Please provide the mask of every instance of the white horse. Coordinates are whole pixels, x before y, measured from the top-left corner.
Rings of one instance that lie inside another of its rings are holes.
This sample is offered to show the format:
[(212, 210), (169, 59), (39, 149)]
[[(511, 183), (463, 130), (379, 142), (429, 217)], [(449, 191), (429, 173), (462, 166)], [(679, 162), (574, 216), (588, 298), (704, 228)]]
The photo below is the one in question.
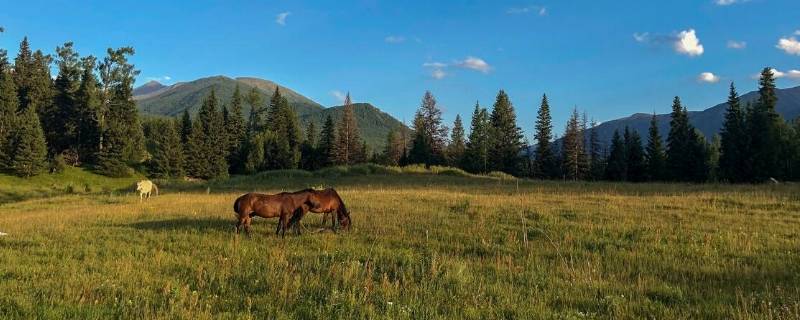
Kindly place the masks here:
[(148, 180), (143, 180), (136, 183), (136, 189), (140, 194), (140, 201), (143, 201), (145, 194), (148, 199), (149, 199), (151, 195), (151, 194), (154, 190), (157, 197), (158, 193), (158, 189), (157, 187), (152, 181)]

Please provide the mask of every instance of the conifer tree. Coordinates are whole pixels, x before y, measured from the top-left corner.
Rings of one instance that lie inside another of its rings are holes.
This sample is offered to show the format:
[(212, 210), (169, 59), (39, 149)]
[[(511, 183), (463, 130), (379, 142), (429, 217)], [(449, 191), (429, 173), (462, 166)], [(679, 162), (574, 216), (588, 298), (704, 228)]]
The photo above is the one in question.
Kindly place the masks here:
[(94, 73), (96, 65), (96, 58), (92, 56), (88, 56), (81, 59), (81, 74), (79, 86), (75, 94), (76, 104), (76, 114), (77, 122), (75, 136), (77, 144), (78, 161), (85, 163), (95, 163), (97, 159), (96, 160), (95, 156), (99, 150), (100, 140), (103, 130), (101, 121), (103, 117), (102, 103), (97, 79)]
[(780, 155), (781, 151), (779, 132), (780, 123), (783, 122), (780, 116), (775, 109), (777, 102), (777, 96), (775, 92), (775, 80), (773, 72), (771, 68), (764, 68), (759, 83), (759, 98), (752, 110), (749, 120), (749, 137), (750, 139), (749, 150), (752, 156), (752, 180), (757, 182), (760, 181), (765, 181), (771, 178), (782, 179)]
[(662, 138), (659, 132), (656, 115), (653, 113), (650, 124), (645, 159), (646, 157), (647, 173), (647, 179), (651, 181), (663, 181), (666, 177), (666, 157), (662, 142)]
[(562, 150), (563, 168), (565, 173), (565, 177), (570, 180), (578, 180), (584, 178), (584, 168), (581, 162), (583, 158), (585, 150), (583, 144), (584, 141), (577, 109), (575, 108), (567, 123), (566, 130), (562, 142)]
[(161, 178), (178, 178), (184, 176), (184, 154), (181, 146), (179, 130), (178, 131), (179, 122), (174, 120), (154, 120), (148, 134), (148, 139), (152, 147), (151, 153), (152, 157), (149, 164), (151, 174), (156, 177)]
[(448, 165), (458, 167), (462, 164), (466, 148), (465, 135), (463, 124), (460, 115), (457, 115), (452, 128), (451, 135), (450, 143), (447, 148)]
[(626, 163), (626, 173), (627, 181), (638, 182), (646, 181), (647, 170), (646, 172), (645, 154), (642, 145), (641, 139), (638, 133), (634, 130), (630, 130), (626, 126), (624, 136)]
[(690, 169), (688, 168), (690, 145), (690, 135), (691, 131), (687, 112), (681, 104), (680, 98), (676, 96), (673, 101), (670, 125), (670, 129), (667, 140), (667, 168), (670, 175), (670, 180), (685, 180)]
[(512, 104), (507, 94), (501, 89), (497, 95), (490, 118), (491, 127), (490, 132), (490, 146), (489, 157), (493, 170), (505, 172), (514, 175), (519, 175), (521, 172), (521, 159), (520, 155), (523, 147), (522, 138), (522, 130), (517, 126), (515, 112)]
[(7, 54), (5, 50), (0, 49), (0, 169), (2, 169), (7, 161), (6, 157), (12, 153), (8, 144), (11, 135), (14, 131), (16, 116), (19, 105), (16, 86), (12, 77), (11, 67), (7, 59)]
[(188, 109), (185, 109), (182, 115), (180, 123), (179, 133), (181, 138), (181, 142), (184, 146), (188, 144), (188, 139), (191, 133), (192, 129), (192, 120), (190, 115)]
[[(50, 155), (60, 154), (66, 150), (70, 150), (73, 158), (77, 157), (77, 151), (78, 145), (77, 136), (79, 124), (77, 93), (80, 85), (82, 72), (78, 54), (74, 51), (72, 42), (67, 42), (61, 47), (56, 47), (58, 72), (54, 85), (55, 90), (53, 103), (42, 107), (42, 125), (48, 129), (45, 133)], [(80, 159), (70, 159), (73, 166), (78, 163)]]
[(546, 95), (543, 95), (542, 101), (538, 113), (537, 120), (535, 126), (536, 131), (534, 135), (536, 142), (534, 168), (535, 176), (541, 178), (548, 179), (555, 178), (557, 174), (557, 163), (551, 146), (552, 134), (552, 124), (549, 103)]
[(226, 160), (225, 147), (226, 140), (225, 136), (219, 134), (223, 129), (223, 124), (222, 117), (217, 107), (218, 101), (214, 90), (213, 89), (205, 99), (193, 123), (192, 130), (188, 140), (187, 153), (187, 174), (193, 177), (205, 179), (224, 178), (228, 176), (228, 165)]
[(230, 166), (230, 171), (235, 172), (240, 172), (243, 170), (244, 162), (242, 154), (243, 144), (246, 137), (246, 127), (242, 112), (243, 108), (243, 98), (241, 94), (239, 86), (237, 85), (231, 99), (230, 109), (225, 108), (227, 114), (224, 118), (224, 125), (228, 138), (228, 162)]
[(606, 162), (605, 175), (605, 179), (613, 181), (627, 181), (627, 156), (625, 153), (625, 144), (620, 135), (618, 130), (615, 130), (613, 136), (608, 158)]
[(361, 149), (361, 139), (357, 121), (355, 117), (354, 107), (351, 101), (349, 93), (348, 93), (345, 100), (344, 106), (344, 110), (342, 118), (338, 125), (334, 150), (336, 164), (345, 165), (349, 165), (354, 164), (358, 160)]
[(254, 135), (259, 132), (263, 131), (265, 127), (263, 116), (264, 112), (263, 107), (263, 101), (261, 96), (255, 88), (251, 88), (245, 98), (246, 102), (250, 108), (250, 112), (248, 117), (247, 126), (247, 131), (246, 129), (248, 135)]
[(250, 136), (246, 142), (247, 150), (244, 169), (244, 172), (250, 174), (256, 173), (264, 169), (265, 152), (264, 148), (265, 142), (265, 135), (268, 133), (258, 133)]
[(489, 118), (487, 110), (483, 108), (476, 102), (471, 121), (471, 128), (468, 141), (466, 147), (463, 167), (468, 171), (475, 173), (485, 173), (489, 171), (489, 159), (488, 155), (489, 149)]
[(18, 118), (14, 127), (14, 132), (10, 135), (9, 151), (7, 167), (15, 174), (22, 177), (29, 177), (37, 175), (43, 172), (47, 164), (46, 159), (47, 155), (46, 144), (43, 130), (36, 111), (32, 108), (28, 108), (22, 112)]
[(388, 165), (393, 166), (399, 165), (401, 157), (402, 157), (404, 152), (403, 147), (402, 135), (400, 131), (405, 129), (403, 128), (395, 128), (391, 129), (387, 136), (387, 141), (386, 148), (383, 155), (384, 160), (384, 164)]
[(337, 140), (336, 135), (336, 128), (332, 117), (329, 114), (326, 118), (321, 131), (318, 146), (318, 152), (320, 159), (320, 167), (326, 167), (334, 164), (336, 161), (335, 145)]
[(301, 141), (301, 135), (296, 115), (289, 105), (285, 97), (281, 95), (278, 86), (276, 89), (270, 101), (266, 122), (268, 126), (268, 130), (274, 132), (274, 139), (267, 139), (265, 147), (265, 158), (270, 161), (269, 169), (289, 169), (296, 168), (299, 161), (299, 149)]
[(744, 182), (750, 180), (750, 166), (748, 162), (749, 152), (748, 148), (749, 140), (747, 129), (747, 121), (745, 111), (742, 107), (738, 94), (733, 83), (731, 83), (724, 123), (721, 132), (719, 167), (719, 176), (721, 180), (732, 182)]
[(306, 137), (300, 148), (301, 157), (300, 160), (300, 168), (306, 170), (314, 170), (319, 169), (319, 156), (317, 152), (316, 145), (316, 138), (317, 134), (315, 125), (313, 121), (309, 121), (307, 127), (306, 132)]
[(428, 165), (436, 165), (444, 163), (445, 142), (448, 128), (442, 124), (442, 111), (438, 106), (435, 98), (430, 91), (426, 91), (422, 99), (421, 104), (415, 115), (414, 126), (414, 135), (410, 152), (409, 153), (409, 162)]
[[(99, 65), (100, 76), (102, 87), (104, 117), (103, 122), (104, 131), (101, 143), (101, 153), (106, 140), (113, 140), (116, 148), (121, 148), (120, 160), (124, 163), (137, 163), (142, 160), (144, 152), (144, 141), (142, 129), (138, 116), (138, 112), (133, 97), (133, 86), (136, 76), (140, 73), (128, 61), (128, 57), (136, 53), (130, 46), (117, 49), (107, 49), (107, 55)], [(111, 133), (119, 136), (110, 138)], [(110, 159), (106, 155), (105, 159)]]
[(601, 147), (597, 131), (597, 123), (593, 121), (590, 126), (589, 133), (589, 145), (590, 171), (589, 175), (592, 180), (600, 180), (604, 178), (605, 172), (605, 158), (602, 153)]

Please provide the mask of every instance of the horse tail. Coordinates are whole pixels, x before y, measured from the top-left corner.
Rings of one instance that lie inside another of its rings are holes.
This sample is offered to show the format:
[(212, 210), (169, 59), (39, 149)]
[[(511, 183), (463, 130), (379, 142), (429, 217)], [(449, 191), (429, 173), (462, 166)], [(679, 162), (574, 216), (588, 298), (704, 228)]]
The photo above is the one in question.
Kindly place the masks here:
[(240, 196), (240, 197), (236, 199), (233, 206), (233, 210), (234, 210), (237, 216), (240, 216), (240, 203), (243, 197), (244, 196)]
[(153, 183), (152, 182), (152, 187), (154, 190), (157, 197), (159, 195), (159, 191), (157, 185)]

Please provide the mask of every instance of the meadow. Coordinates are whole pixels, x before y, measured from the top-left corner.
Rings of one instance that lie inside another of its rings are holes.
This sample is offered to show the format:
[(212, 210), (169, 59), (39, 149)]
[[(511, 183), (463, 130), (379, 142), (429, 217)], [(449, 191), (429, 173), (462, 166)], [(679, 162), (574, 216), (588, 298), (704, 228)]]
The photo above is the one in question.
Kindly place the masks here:
[[(784, 319), (800, 317), (800, 185), (640, 184), (536, 181), (516, 179), (504, 175), (474, 176), (452, 169), (362, 167), (329, 169), (318, 172), (282, 171), (209, 182), (160, 181), (161, 195), (143, 203), (127, 187), (135, 179), (107, 181), (81, 171), (47, 179), (62, 181), (40, 188), (0, 175), (0, 231), (9, 234), (0, 238), (0, 318), (65, 318), (314, 319), (529, 319), (548, 318), (679, 319), (683, 318)], [(307, 232), (282, 239), (274, 235), (276, 220), (256, 219), (252, 238), (234, 235), (232, 201), (244, 191), (274, 192), (319, 186), (335, 186), (351, 210), (353, 229), (345, 232), (318, 231), (321, 216), (310, 212), (304, 221)], [(80, 189), (59, 186), (82, 185)]]

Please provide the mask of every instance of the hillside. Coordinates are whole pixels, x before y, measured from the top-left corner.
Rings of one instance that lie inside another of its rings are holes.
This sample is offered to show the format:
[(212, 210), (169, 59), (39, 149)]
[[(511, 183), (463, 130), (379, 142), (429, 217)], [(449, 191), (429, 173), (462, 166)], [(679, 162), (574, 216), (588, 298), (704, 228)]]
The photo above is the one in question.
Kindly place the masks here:
[[(609, 121), (603, 123), (598, 126), (597, 131), (601, 142), (606, 143), (610, 141), (614, 131), (618, 129), (622, 131), (626, 126), (636, 131), (646, 140), (649, 126), (652, 114), (637, 113), (627, 117)], [(727, 105), (724, 101), (722, 103), (702, 111), (689, 111), (690, 122), (704, 134), (708, 139), (719, 132), (722, 126)], [(796, 119), (800, 114), (800, 86), (797, 87), (777, 90), (778, 102), (776, 109), (786, 120)], [(669, 130), (670, 114), (661, 114), (656, 116), (659, 128), (663, 138), (665, 139)], [(755, 102), (758, 98), (758, 91), (753, 91), (741, 96), (744, 105), (749, 102)]]
[[(269, 101), (276, 87), (280, 87), (281, 92), (287, 99), (297, 114), (303, 129), (307, 126), (308, 121), (313, 121), (319, 130), (328, 115), (332, 115), (336, 121), (342, 117), (343, 106), (326, 108), (290, 89), (267, 80), (246, 77), (232, 78), (221, 76), (216, 76), (168, 86), (164, 86), (159, 83), (152, 81), (134, 90), (140, 94), (135, 96), (139, 109), (144, 116), (168, 116), (172, 117), (182, 114), (185, 109), (189, 109), (191, 113), (195, 113), (199, 108), (203, 99), (213, 88), (220, 99), (224, 102), (228, 102), (238, 84), (244, 95), (252, 89), (256, 88), (265, 103)], [(355, 112), (362, 136), (373, 151), (378, 151), (384, 148), (387, 134), (391, 129), (403, 126), (401, 122), (371, 104), (365, 103), (355, 103)], [(246, 106), (245, 113), (250, 111)]]
[[(360, 132), (362, 137), (372, 149), (372, 151), (379, 151), (384, 148), (389, 131), (395, 128), (403, 127), (402, 123), (390, 115), (368, 103), (355, 103), (353, 105)], [(317, 130), (321, 130), (322, 125), (327, 116), (331, 115), (335, 121), (339, 121), (343, 117), (344, 106), (337, 106), (325, 109), (320, 112), (304, 115), (299, 118), (304, 130), (310, 120), (315, 123)]]
[[(188, 108), (192, 114), (200, 108), (203, 98), (207, 96), (213, 88), (219, 98), (224, 102), (228, 102), (233, 94), (238, 83), (243, 94), (248, 93), (254, 86), (265, 103), (269, 101), (275, 89), (276, 84), (268, 81), (251, 78), (244, 78), (234, 79), (223, 76), (215, 76), (178, 84), (145, 94), (135, 96), (139, 110), (145, 114), (175, 116), (180, 114)], [(281, 92), (287, 99), (299, 116), (320, 111), (322, 106), (288, 88), (280, 86)], [(140, 87), (135, 90), (143, 89)]]

